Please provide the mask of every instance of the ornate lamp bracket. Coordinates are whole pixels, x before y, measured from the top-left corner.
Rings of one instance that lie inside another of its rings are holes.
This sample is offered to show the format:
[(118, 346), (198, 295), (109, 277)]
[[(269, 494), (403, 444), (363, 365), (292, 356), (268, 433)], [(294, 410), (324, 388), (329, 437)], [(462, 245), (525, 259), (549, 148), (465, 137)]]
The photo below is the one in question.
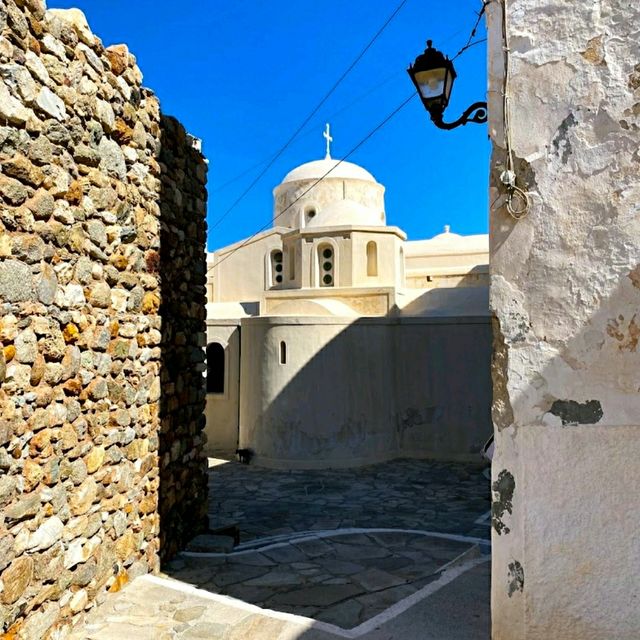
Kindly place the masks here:
[(439, 129), (450, 130), (466, 124), (470, 122), (484, 124), (487, 120), (487, 102), (476, 102), (466, 109), (460, 117), (453, 122), (448, 123), (443, 121), (443, 109), (433, 108), (429, 110), (430, 116), (432, 121)]

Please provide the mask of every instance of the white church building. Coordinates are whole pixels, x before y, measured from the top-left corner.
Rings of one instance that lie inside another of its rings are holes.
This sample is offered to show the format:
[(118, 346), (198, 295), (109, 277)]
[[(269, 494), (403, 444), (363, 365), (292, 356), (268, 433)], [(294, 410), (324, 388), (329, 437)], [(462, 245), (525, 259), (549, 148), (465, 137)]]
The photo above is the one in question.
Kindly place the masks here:
[(362, 166), (330, 158), (328, 129), (326, 157), (292, 169), (274, 190), (273, 227), (208, 255), (206, 444), (210, 453), (246, 448), (252, 450), (254, 464), (283, 468), (312, 468), (354, 466), (401, 457), (424, 457), (455, 460), (478, 459), (481, 447), (491, 433), (490, 408), (491, 393), (490, 376), (491, 333), (488, 306), (488, 235), (460, 236), (446, 229), (432, 239), (409, 241), (401, 228), (387, 224), (383, 186)]

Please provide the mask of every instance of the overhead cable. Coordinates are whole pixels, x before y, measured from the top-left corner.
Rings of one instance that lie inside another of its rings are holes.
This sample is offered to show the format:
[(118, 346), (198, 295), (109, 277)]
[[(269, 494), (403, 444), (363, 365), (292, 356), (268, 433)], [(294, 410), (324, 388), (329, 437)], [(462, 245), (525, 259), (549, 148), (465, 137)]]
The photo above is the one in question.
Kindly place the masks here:
[(275, 155), (271, 159), (265, 167), (231, 205), (209, 228), (211, 230), (217, 227), (235, 208), (247, 195), (304, 128), (311, 119), (318, 111), (357, 64), (403, 7), (408, 0), (402, 0), (400, 3), (358, 55), (342, 74), (317, 105), (309, 114)]
[(376, 133), (386, 125), (389, 121), (417, 95), (414, 91), (408, 97), (389, 114), (373, 129), (363, 138), (344, 156), (340, 159), (327, 171), (304, 191), (293, 201), (279, 213), (269, 222), (264, 225), (248, 238), (243, 241), (230, 252), (213, 265), (207, 269), (207, 274), (216, 267), (229, 258), (237, 251), (248, 244), (263, 231), (267, 229), (273, 222), (283, 215), (299, 201), (326, 178), (364, 144)]
[[(404, 69), (400, 71), (396, 71), (355, 98), (344, 106), (328, 115), (323, 118), (321, 122), (327, 121), (331, 121), (337, 116), (348, 110), (356, 104), (401, 75), (405, 76)], [(264, 164), (275, 156), (271, 155), (254, 164), (239, 174), (213, 189), (211, 193), (217, 193), (223, 190), (228, 186)], [(305, 137), (317, 133), (310, 129), (307, 133), (299, 137)]]
[(476, 35), (478, 27), (483, 16), (486, 10), (487, 5), (489, 4), (490, 0), (483, 0), (481, 10), (477, 14), (477, 19), (471, 31), (466, 43), (456, 54), (452, 59), (453, 62), (456, 59), (465, 51), (471, 47), (481, 42), (486, 40), (477, 41), (472, 43), (473, 39)]

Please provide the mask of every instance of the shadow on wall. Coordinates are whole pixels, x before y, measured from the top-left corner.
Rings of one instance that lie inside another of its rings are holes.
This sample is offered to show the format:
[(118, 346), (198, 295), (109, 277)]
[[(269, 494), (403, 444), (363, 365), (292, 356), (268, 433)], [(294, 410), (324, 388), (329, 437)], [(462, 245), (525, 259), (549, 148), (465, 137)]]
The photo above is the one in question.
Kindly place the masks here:
[(161, 285), (161, 303), (159, 309), (162, 325), (160, 385), (159, 476), (160, 561), (169, 559), (194, 536), (207, 529), (207, 459), (203, 456), (205, 391), (203, 384), (205, 334), (206, 274), (205, 252), (206, 240), (206, 166), (200, 152), (193, 147), (193, 140), (175, 118), (160, 115), (161, 143), (159, 159), (161, 173), (160, 220), (160, 252), (159, 257), (147, 260), (147, 269), (157, 272)]
[(435, 288), (424, 293), (408, 304), (402, 310), (396, 309), (397, 313), (405, 317), (419, 317), (423, 316), (436, 317), (449, 317), (454, 316), (462, 318), (468, 316), (489, 317), (489, 287), (476, 285)]
[(488, 316), (450, 318), (362, 318), (354, 322), (333, 318), (286, 319), (277, 317), (245, 319), (242, 330), (242, 372), (240, 446), (255, 450), (257, 464), (300, 467), (355, 466), (403, 456), (481, 461), (480, 449), (492, 431), (490, 416), (491, 386), (490, 374), (491, 332)]
[(175, 119), (163, 117), (154, 94), (140, 86), (142, 75), (124, 44), (106, 48), (91, 32), (81, 11), (47, 10), (42, 0), (0, 1), (0, 163), (0, 524), (0, 636), (30, 640), (65, 637), (68, 629), (108, 590), (116, 591), (136, 576), (159, 569), (159, 555), (165, 560), (203, 526), (206, 507), (206, 462), (201, 453), (204, 400), (201, 379), (204, 332), (205, 163)]
[[(511, 600), (519, 607), (542, 601), (539, 586), (544, 580), (544, 591), (557, 596), (548, 606), (530, 608), (537, 613), (526, 620), (536, 637), (586, 637), (595, 630), (603, 637), (635, 638), (640, 627), (640, 612), (631, 600), (611, 597), (623, 585), (636, 583), (633, 571), (612, 571), (612, 567), (634, 567), (640, 563), (640, 546), (629, 543), (629, 533), (640, 527), (637, 491), (629, 483), (636, 483), (640, 444), (638, 389), (640, 385), (640, 329), (636, 320), (640, 295), (640, 260), (631, 225), (628, 238), (612, 264), (609, 240), (603, 243), (598, 235), (608, 215), (607, 207), (596, 202), (584, 235), (558, 236), (557, 245), (545, 244), (553, 262), (532, 253), (522, 260), (527, 289), (521, 291), (498, 275), (492, 285), (492, 302), (501, 315), (494, 322), (494, 393), (493, 418), (497, 432), (493, 477), (494, 576), (504, 576), (494, 583), (495, 612)], [(514, 232), (522, 235), (534, 232), (527, 219), (495, 238), (497, 248)], [(512, 618), (497, 616), (506, 629)], [(575, 269), (576, 256), (583, 260), (583, 270)], [(590, 607), (592, 601), (606, 602), (608, 606)], [(600, 553), (604, 543), (609, 553)]]
[(476, 265), (463, 277), (459, 281), (456, 285), (458, 287), (478, 287), (484, 285), (485, 288), (488, 288), (490, 280), (489, 271), (489, 267), (488, 263), (483, 265)]

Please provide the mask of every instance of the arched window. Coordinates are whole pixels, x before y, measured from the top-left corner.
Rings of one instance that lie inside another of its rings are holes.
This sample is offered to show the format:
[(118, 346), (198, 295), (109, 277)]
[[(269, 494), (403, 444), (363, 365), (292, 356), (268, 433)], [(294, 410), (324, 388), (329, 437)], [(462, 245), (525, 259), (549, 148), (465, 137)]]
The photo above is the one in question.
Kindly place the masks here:
[(271, 264), (271, 286), (277, 286), (283, 282), (283, 252), (277, 249), (272, 251), (270, 256)]
[(321, 244), (318, 248), (319, 284), (320, 287), (334, 287), (334, 265), (335, 257), (333, 247), (329, 244)]
[(207, 365), (207, 393), (215, 393), (222, 394), (225, 390), (225, 350), (224, 345), (214, 342), (207, 345), (206, 351)]
[(304, 210), (304, 214), (305, 226), (316, 216), (317, 210), (315, 205), (307, 205)]
[(368, 242), (366, 247), (367, 267), (367, 276), (374, 277), (378, 275), (377, 245), (374, 241)]
[(285, 341), (281, 341), (279, 347), (280, 364), (286, 364), (287, 360), (287, 346)]

